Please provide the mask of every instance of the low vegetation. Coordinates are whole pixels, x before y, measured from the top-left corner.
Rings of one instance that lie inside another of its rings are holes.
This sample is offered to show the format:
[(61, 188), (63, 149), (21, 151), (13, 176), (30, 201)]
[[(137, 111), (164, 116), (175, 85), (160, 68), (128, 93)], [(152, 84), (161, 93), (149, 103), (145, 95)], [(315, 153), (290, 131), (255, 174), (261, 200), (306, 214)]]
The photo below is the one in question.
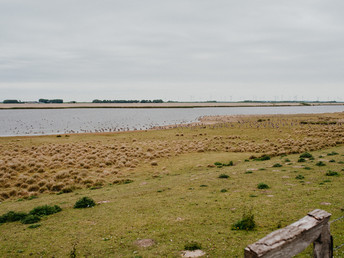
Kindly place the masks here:
[(194, 241), (190, 242), (184, 245), (184, 250), (189, 250), (191, 251), (198, 250), (202, 249), (202, 245)]
[(0, 216), (0, 224), (8, 222), (12, 222), (21, 221), (21, 223), (26, 224), (32, 224), (40, 221), (42, 216), (45, 216), (53, 214), (61, 211), (62, 209), (57, 205), (52, 206), (46, 205), (42, 206), (40, 206), (36, 207), (29, 212), (30, 213), (20, 212), (10, 211)]
[(259, 183), (257, 186), (258, 189), (269, 189), (270, 188), (267, 184), (263, 183)]
[(256, 228), (256, 224), (254, 218), (254, 216), (251, 211), (247, 213), (245, 213), (243, 214), (242, 219), (238, 221), (232, 225), (232, 230), (245, 230), (250, 231), (255, 229)]
[[(314, 115), (237, 117), (233, 120), (214, 119), (217, 123), (206, 125), (179, 126), (175, 128), (121, 133), (49, 136), (0, 138), (0, 228), (0, 256), (9, 257), (23, 256), (44, 257), (53, 255), (57, 257), (82, 257), (86, 256), (113, 257), (179, 257), (180, 253), (191, 240), (202, 245), (202, 250), (210, 257), (242, 257), (244, 248), (279, 227), (287, 225), (305, 216), (309, 211), (319, 208), (330, 212), (333, 219), (343, 216), (344, 205), (342, 196), (344, 151), (344, 134), (341, 122), (344, 114), (322, 114)], [(343, 242), (344, 223), (336, 223), (331, 229), (335, 247)], [(97, 206), (91, 209), (73, 209), (74, 205), (85, 196), (93, 200), (93, 204), (83, 201), (85, 207)], [(146, 248), (134, 245), (138, 239), (152, 239), (156, 244)], [(321, 123), (301, 124), (300, 121), (337, 121), (337, 124)], [(271, 187), (258, 190), (259, 182)], [(27, 225), (20, 222), (29, 215), (27, 221), (34, 224)], [(309, 256), (310, 252), (306, 250), (300, 257)], [(222, 163), (221, 169), (213, 163), (217, 161)], [(231, 160), (235, 166), (225, 166)], [(341, 257), (340, 251), (336, 251), (335, 256)], [(306, 160), (302, 163), (296, 162), (301, 158)], [(329, 162), (334, 155), (336, 162)], [(305, 152), (311, 155), (301, 157)]]
[(77, 201), (74, 206), (74, 208), (88, 208), (92, 207), (96, 205), (93, 199), (92, 199), (88, 197), (83, 197)]

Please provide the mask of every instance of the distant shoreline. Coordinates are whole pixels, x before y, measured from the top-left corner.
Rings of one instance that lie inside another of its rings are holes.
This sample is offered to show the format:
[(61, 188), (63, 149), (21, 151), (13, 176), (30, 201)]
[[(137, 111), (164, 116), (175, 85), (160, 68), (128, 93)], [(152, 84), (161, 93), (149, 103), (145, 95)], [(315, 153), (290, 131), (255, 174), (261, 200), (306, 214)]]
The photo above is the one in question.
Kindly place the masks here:
[(228, 102), (230, 103), (218, 102), (180, 102), (176, 103), (63, 103), (59, 104), (51, 103), (28, 103), (20, 104), (22, 103), (12, 104), (0, 104), (0, 110), (9, 109), (58, 109), (81, 108), (198, 108), (231, 107), (277, 107), (300, 106), (315, 106), (344, 105), (344, 103), (328, 103), (324, 102), (318, 103), (310, 102), (312, 103), (306, 103), (273, 102)]

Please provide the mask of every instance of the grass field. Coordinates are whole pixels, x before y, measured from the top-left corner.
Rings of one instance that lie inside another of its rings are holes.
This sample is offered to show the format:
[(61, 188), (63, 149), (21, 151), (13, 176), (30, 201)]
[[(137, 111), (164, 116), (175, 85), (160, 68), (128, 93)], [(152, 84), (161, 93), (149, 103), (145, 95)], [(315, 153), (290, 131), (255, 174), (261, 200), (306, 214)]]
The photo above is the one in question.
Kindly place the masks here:
[[(0, 138), (0, 216), (10, 211), (27, 212), (40, 205), (59, 205), (63, 211), (45, 217), (33, 228), (19, 222), (4, 223), (0, 225), (0, 257), (30, 256), (35, 257), (127, 257), (178, 257), (187, 244), (193, 241), (198, 243), (209, 257), (242, 257), (244, 248), (272, 231), (285, 226), (303, 217), (310, 211), (319, 208), (331, 212), (334, 219), (344, 215), (344, 142), (343, 113), (331, 114), (268, 116), (245, 116), (230, 120), (216, 118), (216, 124), (197, 126), (188, 126), (171, 129), (105, 134), (97, 134)], [(243, 217), (244, 211), (253, 213), (257, 227), (252, 231), (232, 230), (232, 225)], [(335, 247), (344, 243), (344, 219), (330, 225)], [(98, 203), (95, 207), (84, 209), (73, 209), (74, 203), (84, 195), (92, 198)], [(138, 239), (153, 239), (155, 244), (146, 248), (135, 245)], [(300, 155), (307, 151), (314, 157), (300, 160)], [(344, 248), (335, 251), (335, 257), (344, 257)], [(266, 183), (271, 188), (258, 190), (258, 183)], [(261, 161), (257, 160), (264, 154), (269, 155), (272, 159)], [(310, 248), (298, 256), (309, 257)], [(232, 161), (234, 166), (223, 166), (218, 163), (227, 164)]]

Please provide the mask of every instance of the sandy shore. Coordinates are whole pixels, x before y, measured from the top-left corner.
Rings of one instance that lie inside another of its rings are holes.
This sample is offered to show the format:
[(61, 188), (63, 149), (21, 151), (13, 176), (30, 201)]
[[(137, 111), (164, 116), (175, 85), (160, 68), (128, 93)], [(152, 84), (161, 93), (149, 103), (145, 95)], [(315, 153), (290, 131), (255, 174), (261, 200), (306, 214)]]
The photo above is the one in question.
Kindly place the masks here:
[[(269, 103), (251, 102), (247, 102), (239, 103), (241, 102), (221, 103), (208, 103), (186, 102), (180, 102), (178, 103), (71, 103), (55, 104), (51, 103), (47, 104), (41, 103), (10, 104), (0, 104), (0, 109), (48, 109), (71, 108), (185, 108), (218, 107), (263, 107), (286, 106), (302, 106), (305, 104), (299, 103), (287, 103), (283, 102), (279, 103)], [(328, 105), (344, 105), (344, 103), (310, 103), (309, 105), (315, 106)]]

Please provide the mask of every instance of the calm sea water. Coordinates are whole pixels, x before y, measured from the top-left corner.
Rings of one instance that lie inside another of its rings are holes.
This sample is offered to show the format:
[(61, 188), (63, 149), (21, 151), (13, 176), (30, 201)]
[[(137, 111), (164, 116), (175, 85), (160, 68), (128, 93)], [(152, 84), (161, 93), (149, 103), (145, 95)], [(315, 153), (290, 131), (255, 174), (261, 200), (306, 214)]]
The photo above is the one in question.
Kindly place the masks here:
[(110, 108), (60, 109), (44, 109), (0, 110), (0, 136), (44, 135), (49, 134), (78, 133), (91, 132), (103, 132), (120, 131), (140, 129), (149, 129), (155, 126), (171, 125), (185, 123), (196, 122), (200, 117), (208, 115), (229, 115), (252, 114), (289, 114), (312, 113), (344, 112), (344, 106), (303, 106), (299, 107), (239, 107), (195, 108), (126, 108), (114, 109)]

